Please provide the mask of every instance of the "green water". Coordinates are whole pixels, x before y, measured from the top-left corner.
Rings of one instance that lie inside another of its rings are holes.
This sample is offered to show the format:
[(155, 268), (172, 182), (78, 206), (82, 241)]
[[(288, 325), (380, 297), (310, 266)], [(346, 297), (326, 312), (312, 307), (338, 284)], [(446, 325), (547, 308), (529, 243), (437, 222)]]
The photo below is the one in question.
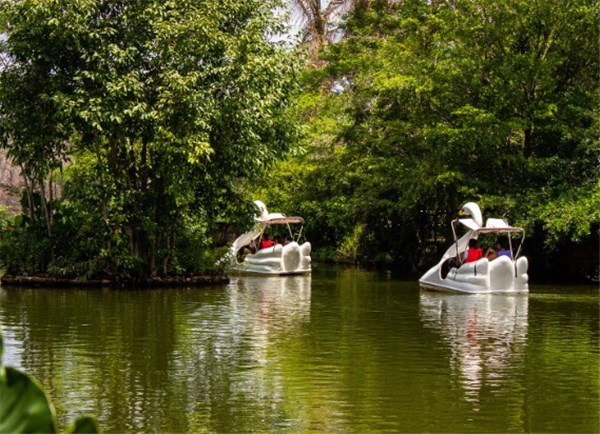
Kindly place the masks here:
[(55, 404), (61, 427), (81, 413), (96, 415), (104, 432), (358, 432), (600, 432), (599, 294), (596, 287), (533, 286), (530, 295), (510, 296), (451, 295), (421, 291), (415, 282), (399, 281), (386, 274), (324, 268), (316, 269), (311, 276), (273, 278), (237, 277), (227, 286), (199, 289), (173, 289), (116, 291), (96, 289), (0, 289), (0, 318), (5, 340), (4, 362), (34, 375), (45, 387)]

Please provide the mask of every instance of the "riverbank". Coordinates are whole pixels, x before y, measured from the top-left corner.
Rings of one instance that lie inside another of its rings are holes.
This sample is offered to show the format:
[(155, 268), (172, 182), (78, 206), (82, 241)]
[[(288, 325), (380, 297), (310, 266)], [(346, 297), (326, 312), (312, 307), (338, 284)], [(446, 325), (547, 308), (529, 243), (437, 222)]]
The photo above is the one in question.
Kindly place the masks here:
[(147, 279), (123, 282), (116, 282), (109, 279), (87, 279), (54, 276), (48, 275), (13, 275), (5, 274), (0, 277), (0, 284), (8, 286), (58, 287), (65, 286), (90, 287), (113, 287), (117, 288), (140, 287), (171, 287), (194, 286), (207, 286), (225, 284), (229, 283), (229, 277), (222, 273), (204, 273), (200, 274), (175, 276), (155, 276)]

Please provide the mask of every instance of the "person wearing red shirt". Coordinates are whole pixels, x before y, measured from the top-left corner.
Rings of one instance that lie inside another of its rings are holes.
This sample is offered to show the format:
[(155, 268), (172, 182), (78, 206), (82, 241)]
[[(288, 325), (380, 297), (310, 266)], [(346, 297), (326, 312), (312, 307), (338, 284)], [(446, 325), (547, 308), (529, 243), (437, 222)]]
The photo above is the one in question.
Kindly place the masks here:
[(468, 248), (465, 253), (464, 263), (468, 263), (477, 261), (483, 257), (483, 249), (477, 246), (477, 239), (470, 239), (469, 242)]
[(264, 234), (262, 241), (261, 239), (260, 248), (263, 249), (275, 246), (269, 234)]

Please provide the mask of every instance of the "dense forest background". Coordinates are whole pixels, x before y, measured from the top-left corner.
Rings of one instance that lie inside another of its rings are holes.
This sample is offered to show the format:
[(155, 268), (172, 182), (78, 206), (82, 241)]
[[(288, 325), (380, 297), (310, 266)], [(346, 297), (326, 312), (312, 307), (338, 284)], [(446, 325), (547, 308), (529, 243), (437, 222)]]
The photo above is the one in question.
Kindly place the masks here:
[(253, 212), (251, 200), (262, 199), (271, 210), (304, 216), (315, 260), (382, 266), (415, 275), (436, 261), (450, 238), (449, 222), (467, 200), (479, 202), (485, 216), (500, 217), (528, 229), (523, 251), (530, 259), (532, 279), (598, 278), (600, 203), (599, 159), (598, 7), (592, 0), (556, 0), (338, 1), (293, 0), (289, 2), (241, 0), (215, 1), (16, 1), (0, 5), (3, 32), (0, 80), (0, 130), (3, 150), (23, 177), (22, 213), (3, 212), (0, 261), (9, 273), (46, 273), (93, 278), (101, 275), (116, 280), (134, 280), (152, 276), (206, 271), (212, 267), (228, 232), (245, 229)]

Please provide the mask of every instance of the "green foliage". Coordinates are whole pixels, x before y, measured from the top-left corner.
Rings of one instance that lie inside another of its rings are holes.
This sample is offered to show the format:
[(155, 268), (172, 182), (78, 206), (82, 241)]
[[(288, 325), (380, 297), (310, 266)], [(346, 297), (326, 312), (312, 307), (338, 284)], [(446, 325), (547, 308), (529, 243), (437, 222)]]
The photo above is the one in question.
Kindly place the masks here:
[[(36, 380), (24, 373), (14, 368), (0, 364), (0, 432), (7, 433), (56, 433), (56, 419), (53, 407), (43, 390)], [(70, 424), (64, 433), (95, 433), (99, 432), (95, 419), (88, 416), (81, 416)], [(2, 334), (0, 329), (0, 363), (3, 355), (3, 343)]]
[(23, 215), (4, 216), (0, 230), (0, 250), (2, 254), (0, 258), (3, 266), (8, 273), (40, 272), (46, 269), (49, 252), (49, 241), (46, 236), (43, 222), (39, 220), (31, 219), (29, 215), (23, 213)]
[(342, 242), (336, 252), (336, 257), (335, 259), (339, 262), (343, 262), (358, 263), (358, 255), (360, 244), (363, 239), (363, 234), (366, 227), (362, 224), (358, 224), (354, 229), (351, 235), (346, 237)]
[(543, 223), (543, 229), (547, 232), (546, 245), (551, 249), (558, 243), (566, 238), (576, 242), (590, 236), (593, 224), (600, 222), (600, 181), (590, 187), (573, 190), (565, 186), (562, 194), (549, 197), (547, 192), (541, 192), (538, 204), (532, 211), (532, 220)]
[[(297, 63), (293, 52), (270, 38), (284, 30), (272, 12), (279, 1), (236, 0), (226, 1), (91, 1), (32, 1), (2, 2), (0, 12), (6, 32), (1, 54), (9, 61), (0, 74), (0, 128), (7, 153), (30, 176), (32, 189), (59, 166), (66, 176), (62, 209), (53, 211), (42, 194), (42, 218), (47, 234), (33, 233), (30, 224), (22, 237), (47, 238), (41, 269), (53, 266), (53, 270), (79, 273), (82, 266), (90, 273), (101, 271), (120, 279), (142, 278), (157, 272), (191, 271), (196, 260), (186, 257), (187, 243), (203, 246), (210, 242), (206, 228), (235, 209), (243, 195), (238, 186), (279, 159), (294, 141), (295, 131), (284, 114), (294, 88)], [(72, 232), (55, 236), (53, 230)], [(58, 245), (67, 239), (73, 246)], [(68, 156), (70, 166), (62, 167)]]
[[(31, 1), (2, 2), (0, 13), (7, 36), (1, 47), (8, 64), (0, 74), (0, 137), (12, 160), (22, 167), (29, 187), (23, 217), (2, 240), (9, 270), (44, 271), (88, 277), (104, 273), (116, 279), (135, 279), (154, 274), (197, 271), (217, 222), (248, 214), (241, 201), (252, 192), (273, 207), (304, 216), (317, 257), (396, 263), (411, 271), (424, 266), (444, 248), (449, 234), (447, 223), (465, 201), (478, 201), (485, 212), (544, 233), (546, 250), (565, 241), (580, 242), (598, 222), (598, 72), (596, 7), (588, 1), (537, 0), (425, 2), (419, 0), (362, 2), (346, 22), (346, 36), (341, 42), (324, 47), (316, 65), (305, 68), (300, 95), (296, 94), (297, 55), (268, 38), (283, 29), (272, 13), (277, 1), (242, 0), (109, 2)], [(60, 175), (65, 179), (62, 202), (47, 196), (44, 182)], [(302, 144), (287, 160), (276, 165), (300, 135)]]
[(303, 124), (305, 153), (279, 165), (259, 191), (268, 202), (303, 214), (309, 223), (308, 233), (316, 246), (341, 246), (354, 236), (354, 228), (364, 226), (359, 245), (362, 260), (392, 260), (408, 270), (426, 266), (447, 244), (449, 221), (466, 201), (479, 201), (485, 215), (500, 216), (533, 229), (541, 224), (548, 233), (547, 249), (557, 240), (578, 240), (599, 222), (597, 188), (598, 122), (598, 72), (596, 8), (586, 0), (571, 2), (537, 0), (428, 2), (409, 0), (401, 2), (376, 2), (348, 19), (346, 39), (323, 50), (319, 67), (306, 67), (297, 118)]
[(0, 415), (0, 431), (14, 433), (40, 432), (47, 433), (56, 432), (54, 421), (54, 416), (48, 401), (42, 389), (36, 382), (26, 375), (11, 367), (2, 367), (3, 371), (0, 380), (0, 396), (2, 400)]
[(95, 419), (89, 416), (80, 416), (68, 425), (64, 432), (65, 434), (90, 433), (97, 433), (101, 431), (98, 428), (97, 423)]

